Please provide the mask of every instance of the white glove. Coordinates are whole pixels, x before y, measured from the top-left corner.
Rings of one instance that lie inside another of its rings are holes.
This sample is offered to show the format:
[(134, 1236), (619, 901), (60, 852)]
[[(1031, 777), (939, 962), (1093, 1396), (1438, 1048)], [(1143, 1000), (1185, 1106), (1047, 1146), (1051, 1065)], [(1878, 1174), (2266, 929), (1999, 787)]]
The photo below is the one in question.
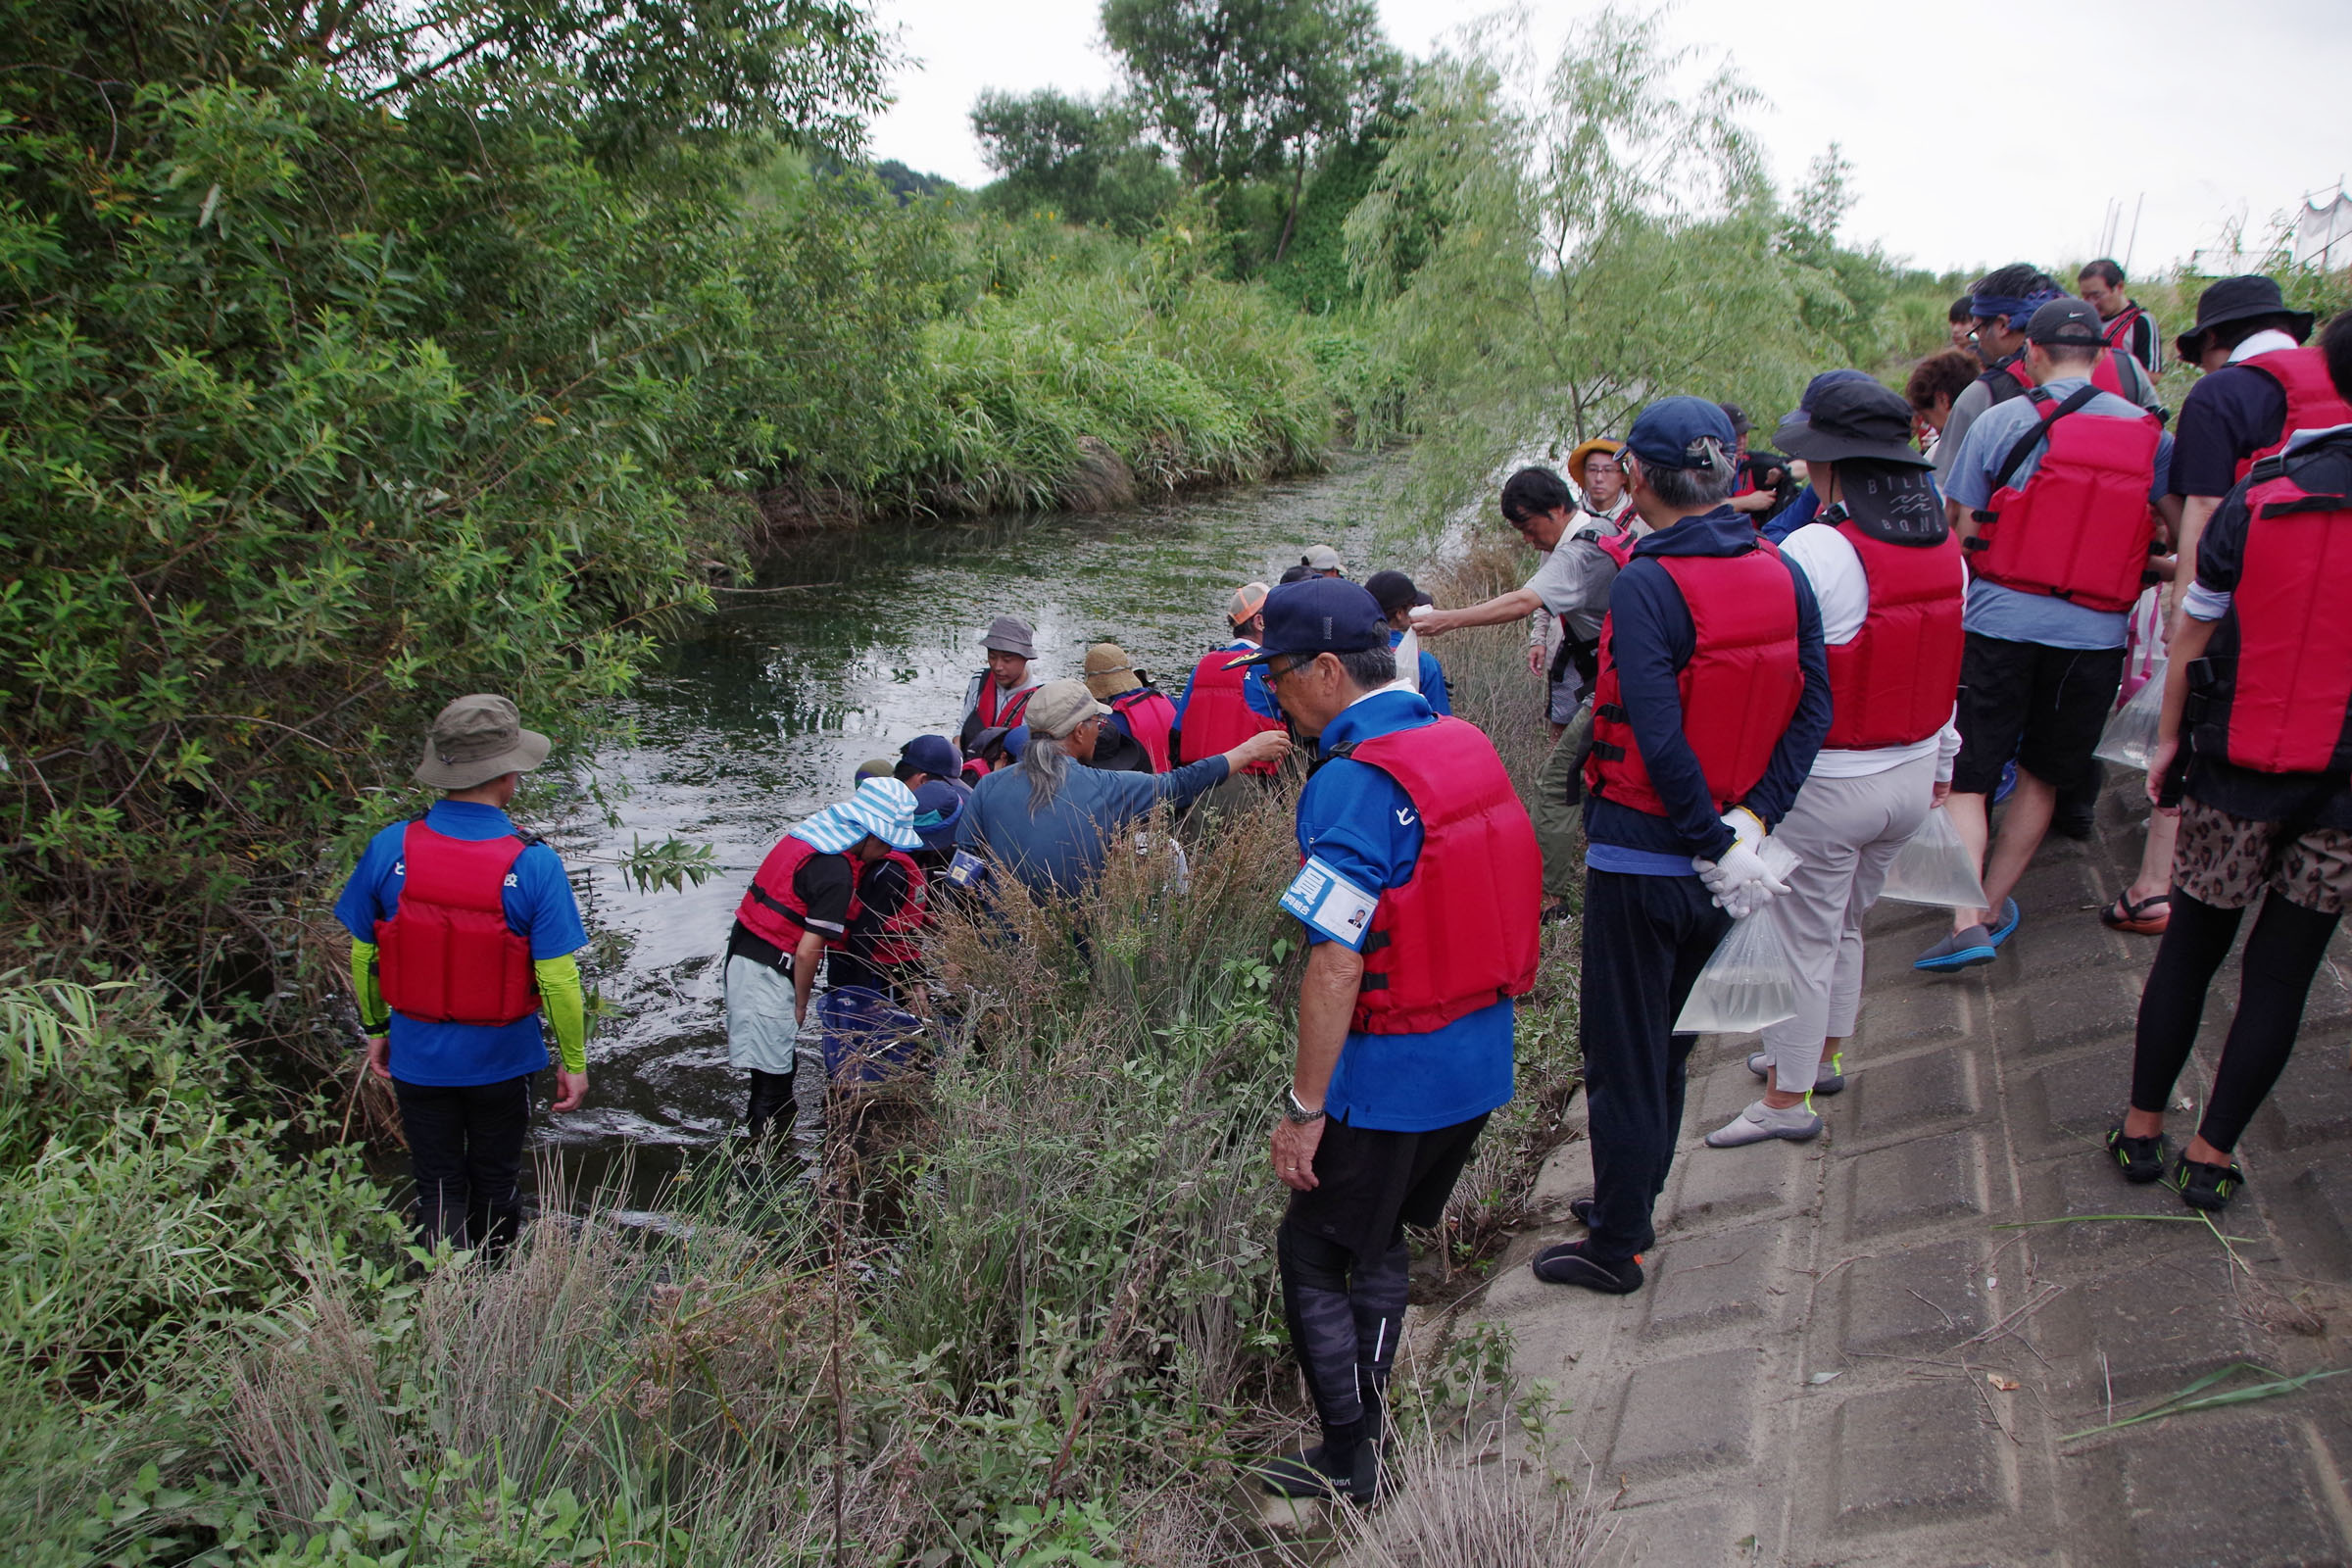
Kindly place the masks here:
[(1746, 843), (1736, 842), (1719, 862), (1693, 858), (1692, 864), (1715, 904), (1740, 919), (1768, 904), (1772, 898), (1789, 892), (1788, 885), (1776, 875), (1758, 850)]

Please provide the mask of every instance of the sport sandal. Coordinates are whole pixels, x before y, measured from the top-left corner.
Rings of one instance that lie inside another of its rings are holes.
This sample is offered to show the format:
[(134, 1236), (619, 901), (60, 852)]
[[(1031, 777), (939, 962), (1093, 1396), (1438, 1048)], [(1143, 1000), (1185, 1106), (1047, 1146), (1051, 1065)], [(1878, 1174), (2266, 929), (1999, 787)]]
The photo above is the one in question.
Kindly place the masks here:
[(2156, 1182), (2164, 1176), (2167, 1139), (2161, 1134), (2154, 1137), (2138, 1138), (2128, 1135), (2120, 1124), (2110, 1129), (2105, 1142), (2105, 1148), (2127, 1181), (2136, 1185)]
[(2247, 1179), (2236, 1163), (2217, 1164), (2192, 1160), (2182, 1153), (2168, 1184), (2173, 1186), (2185, 1204), (2205, 1212), (2218, 1212), (2226, 1209), (2236, 1190)]

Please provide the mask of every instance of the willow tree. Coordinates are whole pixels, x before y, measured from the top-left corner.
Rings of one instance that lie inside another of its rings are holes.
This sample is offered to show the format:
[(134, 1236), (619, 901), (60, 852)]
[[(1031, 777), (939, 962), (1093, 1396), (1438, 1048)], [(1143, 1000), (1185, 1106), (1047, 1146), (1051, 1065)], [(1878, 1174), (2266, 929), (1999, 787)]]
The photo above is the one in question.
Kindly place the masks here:
[(1836, 281), (1799, 254), (1797, 225), (1783, 212), (1740, 116), (1757, 98), (1726, 68), (1696, 76), (1690, 52), (1664, 48), (1656, 20), (1608, 11), (1570, 40), (1551, 69), (1530, 78), (1512, 62), (1536, 58), (1520, 37), (1489, 29), (1428, 67), (1414, 93), (1417, 108), (1346, 227), (1351, 274), (1379, 307), (1382, 337), (1413, 387), (1405, 417), (1419, 433), (1407, 500), (1425, 517), (1473, 499), (1509, 464), (1556, 459), (1581, 439), (1622, 431), (1639, 404), (1678, 391), (1744, 404), (1763, 421), (1788, 407), (1830, 351), (1804, 306)]

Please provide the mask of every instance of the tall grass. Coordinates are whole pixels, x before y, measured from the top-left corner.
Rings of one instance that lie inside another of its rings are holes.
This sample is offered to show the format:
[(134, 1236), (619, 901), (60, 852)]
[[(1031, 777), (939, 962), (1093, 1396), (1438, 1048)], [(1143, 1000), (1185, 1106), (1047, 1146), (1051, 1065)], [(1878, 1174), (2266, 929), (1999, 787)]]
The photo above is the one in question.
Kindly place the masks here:
[[(542, 1175), (546, 1213), (500, 1267), (445, 1256), (419, 1271), (389, 1249), (303, 1238), (337, 1213), (314, 1185), (243, 1265), (254, 1278), (208, 1315), (103, 1282), (160, 1267), (152, 1241), (269, 1209), (260, 1188), (288, 1167), (257, 1158), (245, 1182), (189, 1191), (56, 1145), (20, 1179), (96, 1183), (75, 1247), (102, 1307), (153, 1325), (118, 1355), (134, 1377), (104, 1408), (36, 1402), (38, 1374), (18, 1363), (8, 1483), (41, 1561), (183, 1559), (201, 1550), (213, 1564), (421, 1564), (1220, 1563), (1296, 1551), (1262, 1533), (1239, 1461), (1292, 1442), (1309, 1416), (1284, 1343), (1271, 1250), (1285, 1196), (1264, 1163), (1268, 1110), (1289, 1071), (1298, 951), (1275, 898), (1297, 865), (1288, 791), (1232, 811), (1129, 833), (1083, 903), (1041, 903), (1009, 884), (995, 910), (950, 912), (930, 940), (944, 994), (933, 1071), (837, 1101), (825, 1181), (786, 1182), (714, 1152), (647, 1214)], [(1507, 1228), (1573, 1079), (1568, 994), (1557, 936), (1542, 990), (1522, 1008), (1520, 1100), (1498, 1117), (1427, 1255), (1418, 1295), (1438, 1302)], [(1413, 1488), (1378, 1517), (1428, 1507), (1435, 1522), (1363, 1538), (1364, 1561), (1488, 1561), (1485, 1544), (1551, 1530), (1551, 1502), (1416, 1458)], [(1449, 651), (1465, 703), (1512, 749), (1531, 716), (1522, 642), (1500, 633)], [(1406, 1403), (1442, 1446), (1464, 1415), (1458, 1379), (1442, 1327), (1421, 1332), (1401, 1384)], [(50, 1074), (78, 1034), (30, 1022), (18, 1056)], [(209, 1280), (197, 1260), (172, 1259), (164, 1277)], [(1466, 1556), (1430, 1556), (1458, 1534)]]

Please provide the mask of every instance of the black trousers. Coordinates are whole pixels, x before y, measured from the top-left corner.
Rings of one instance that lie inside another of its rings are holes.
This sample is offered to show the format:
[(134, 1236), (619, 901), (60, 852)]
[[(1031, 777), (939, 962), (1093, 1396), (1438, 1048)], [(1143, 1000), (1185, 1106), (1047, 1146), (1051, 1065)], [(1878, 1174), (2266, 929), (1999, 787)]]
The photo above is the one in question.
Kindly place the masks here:
[(1670, 1171), (1684, 1112), (1687, 1061), (1697, 1036), (1673, 1033), (1672, 1026), (1703, 966), (1731, 925), (1730, 916), (1714, 906), (1696, 876), (1640, 875), (1588, 869), (1585, 896), (1580, 1025), (1595, 1190), (1588, 1250), (1602, 1261), (1621, 1262), (1646, 1250), (1655, 1241), (1650, 1214)]
[(1294, 1193), (1276, 1240), (1287, 1326), (1328, 1440), (1380, 1437), (1382, 1402), (1407, 1307), (1409, 1255), (1403, 1226), (1436, 1224), (1489, 1116), (1482, 1114), (1463, 1123), (1420, 1133), (1359, 1128), (1328, 1122), (1312, 1164), (1319, 1185), (1311, 1192)]
[(410, 1145), (416, 1192), (416, 1224), (421, 1245), (429, 1249), (445, 1239), (457, 1250), (476, 1249), (493, 1257), (510, 1246), (520, 1225), (519, 1174), (532, 1102), (529, 1074), (490, 1084), (460, 1087), (425, 1086), (393, 1080), (404, 1130)]

